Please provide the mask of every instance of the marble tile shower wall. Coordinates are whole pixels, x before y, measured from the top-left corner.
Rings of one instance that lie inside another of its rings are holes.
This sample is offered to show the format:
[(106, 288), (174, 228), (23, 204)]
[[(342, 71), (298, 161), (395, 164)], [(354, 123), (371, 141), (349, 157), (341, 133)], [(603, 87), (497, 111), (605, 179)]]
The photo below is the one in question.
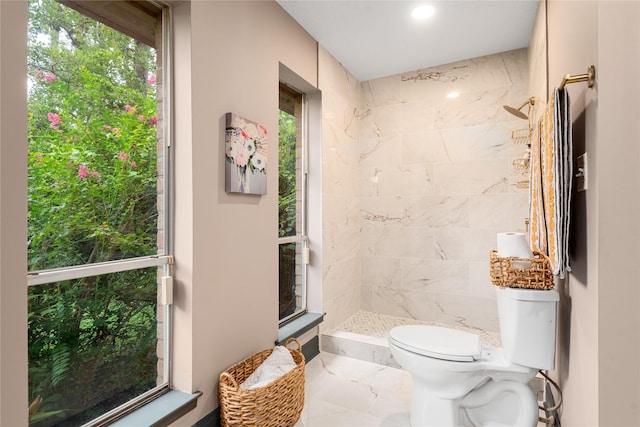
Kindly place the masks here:
[(341, 65), (327, 50), (319, 46), (319, 86), (322, 91), (322, 201), (323, 208), (322, 233), (323, 246), (322, 250), (323, 266), (323, 309), (327, 313), (322, 328), (332, 329), (360, 309), (361, 302), (360, 273), (360, 221), (359, 168), (359, 148), (358, 144), (359, 126), (358, 113), (360, 86), (358, 80)]
[[(496, 233), (503, 231), (524, 231), (528, 208), (528, 190), (516, 187), (516, 182), (528, 179), (512, 165), (513, 160), (523, 157), (527, 147), (511, 142), (512, 129), (527, 128), (528, 123), (509, 114), (501, 107), (505, 104), (519, 106), (528, 96), (528, 58), (526, 48), (364, 82), (360, 84), (359, 157), (360, 178), (359, 189), (361, 209), (361, 309), (380, 313), (492, 330), (499, 330), (494, 290), (489, 280), (489, 250), (495, 248)], [(447, 98), (450, 92), (459, 92), (459, 98)]]

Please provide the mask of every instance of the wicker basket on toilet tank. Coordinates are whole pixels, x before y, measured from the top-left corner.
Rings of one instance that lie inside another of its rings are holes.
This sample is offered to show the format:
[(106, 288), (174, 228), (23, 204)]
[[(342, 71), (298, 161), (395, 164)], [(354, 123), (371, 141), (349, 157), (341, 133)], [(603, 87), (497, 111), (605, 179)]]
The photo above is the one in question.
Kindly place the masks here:
[(549, 290), (554, 288), (553, 278), (548, 257), (537, 251), (533, 251), (533, 258), (499, 257), (496, 250), (491, 250), (490, 255), (490, 277), (493, 284), (499, 287), (526, 288), (544, 290)]
[(301, 350), (301, 344), (294, 338), (289, 338), (285, 344), (287, 348), (292, 341), (298, 345), (296, 350), (288, 348), (297, 367), (265, 386), (252, 389), (244, 389), (239, 387), (262, 363), (272, 353), (273, 349), (268, 349), (257, 353), (230, 367), (220, 375), (219, 384), (219, 394), (222, 426), (247, 427), (289, 427), (294, 425), (299, 418), (304, 405), (305, 371), (305, 360)]

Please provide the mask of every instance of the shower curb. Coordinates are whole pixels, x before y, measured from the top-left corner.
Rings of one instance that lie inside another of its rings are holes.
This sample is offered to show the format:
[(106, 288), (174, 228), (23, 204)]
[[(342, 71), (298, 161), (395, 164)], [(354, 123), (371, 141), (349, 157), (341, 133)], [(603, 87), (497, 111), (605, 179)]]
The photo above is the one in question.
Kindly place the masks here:
[(389, 348), (386, 338), (382, 338), (342, 331), (331, 330), (321, 334), (320, 343), (321, 351), (378, 364), (384, 366), (401, 369), (399, 365), (393, 357)]

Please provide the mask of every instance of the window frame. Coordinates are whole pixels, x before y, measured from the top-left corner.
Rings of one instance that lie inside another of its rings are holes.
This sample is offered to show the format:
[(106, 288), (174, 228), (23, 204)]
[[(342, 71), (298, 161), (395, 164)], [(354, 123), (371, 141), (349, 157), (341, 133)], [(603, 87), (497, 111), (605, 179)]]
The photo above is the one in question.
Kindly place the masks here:
[[(172, 18), (172, 7), (168, 4), (151, 0), (142, 2), (127, 2), (129, 6), (147, 10), (148, 15), (152, 15), (152, 10), (160, 10), (155, 19), (161, 27), (161, 35), (154, 40), (162, 45), (154, 47), (162, 59), (162, 84), (161, 88), (162, 100), (161, 119), (162, 145), (162, 166), (158, 182), (162, 182), (162, 203), (158, 205), (158, 223), (162, 225), (164, 240), (158, 254), (97, 263), (75, 265), (50, 269), (27, 271), (27, 287), (47, 285), (63, 281), (154, 267), (158, 267), (158, 318), (162, 318), (163, 361), (162, 368), (162, 382), (145, 392), (84, 424), (84, 427), (107, 425), (137, 409), (171, 390), (172, 360), (172, 301), (171, 297), (161, 299), (159, 295), (172, 295), (173, 258), (173, 173), (172, 138), (173, 127), (172, 100)], [(113, 15), (107, 18), (104, 12), (111, 2), (71, 1), (56, 0), (60, 3), (88, 17), (113, 28), (133, 38), (140, 34), (126, 30), (126, 26), (118, 24)], [(119, 14), (127, 12), (120, 9)]]
[(300, 208), (300, 230), (296, 229), (296, 235), (292, 236), (278, 237), (278, 246), (294, 243), (302, 245), (299, 264), (301, 269), (300, 297), (301, 303), (299, 309), (296, 305), (296, 310), (291, 314), (279, 320), (279, 327), (306, 313), (308, 305), (307, 299), (308, 291), (309, 238), (308, 233), (308, 178), (309, 170), (308, 151), (309, 137), (308, 133), (309, 125), (309, 112), (308, 101), (306, 93), (296, 88), (282, 79), (279, 83), (279, 94), (281, 92), (283, 85), (286, 91), (291, 92), (300, 97), (300, 117), (295, 116), (297, 125), (300, 129), (296, 134), (296, 139), (300, 139), (300, 190), (301, 197)]

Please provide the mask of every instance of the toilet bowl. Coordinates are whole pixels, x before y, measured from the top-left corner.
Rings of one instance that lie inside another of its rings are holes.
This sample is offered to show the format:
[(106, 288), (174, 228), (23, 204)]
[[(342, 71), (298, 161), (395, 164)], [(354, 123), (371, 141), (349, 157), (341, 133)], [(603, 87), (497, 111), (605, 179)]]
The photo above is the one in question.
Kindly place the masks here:
[(528, 384), (540, 369), (552, 369), (555, 350), (555, 320), (558, 295), (555, 290), (545, 291), (504, 288), (497, 288), (502, 348), (481, 344), (478, 335), (453, 329), (433, 326), (414, 325), (397, 327), (390, 331), (389, 340), (390, 349), (395, 359), (412, 377), (413, 386), (410, 418), (412, 427), (433, 426), (496, 426), (535, 427), (538, 420), (538, 404), (536, 396)]
[[(480, 426), (491, 422), (495, 425), (531, 427), (536, 425), (538, 417), (536, 396), (527, 384), (536, 373), (536, 369), (510, 364), (506, 360), (501, 349), (481, 345), (477, 335), (445, 328), (426, 326), (402, 326), (391, 330), (389, 340), (391, 352), (398, 363), (413, 376), (411, 415), (412, 427), (425, 426)], [(507, 396), (511, 396), (510, 403), (497, 408), (494, 419), (483, 409), (495, 400), (494, 405), (499, 405)], [(447, 352), (447, 345), (454, 347)]]

